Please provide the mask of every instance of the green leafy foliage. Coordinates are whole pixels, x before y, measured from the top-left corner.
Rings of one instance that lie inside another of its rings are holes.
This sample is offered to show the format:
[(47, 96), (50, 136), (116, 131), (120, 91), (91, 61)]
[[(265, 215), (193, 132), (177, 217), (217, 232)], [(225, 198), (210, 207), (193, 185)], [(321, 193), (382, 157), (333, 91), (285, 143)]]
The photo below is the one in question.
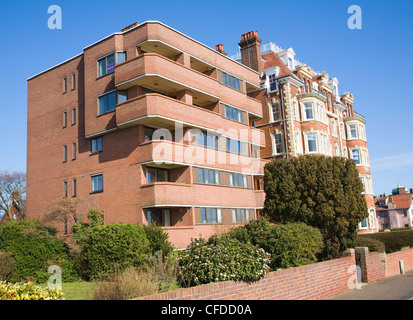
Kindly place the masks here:
[(51, 275), (47, 272), (49, 266), (54, 265), (58, 265), (62, 271), (62, 282), (68, 282), (78, 280), (78, 276), (75, 270), (73, 262), (70, 256), (68, 247), (55, 237), (56, 231), (53, 229), (45, 226), (35, 220), (20, 220), (7, 223), (0, 227), (0, 251), (8, 252), (12, 256), (15, 267), (13, 274), (10, 280), (15, 282), (30, 279), (40, 283), (46, 282)]
[(405, 230), (401, 231), (381, 232), (380, 233), (368, 234), (359, 235), (359, 239), (373, 239), (378, 240), (383, 243), (384, 243), (385, 247), (386, 253), (390, 253), (399, 251), (403, 248), (408, 247), (413, 247), (413, 230)]
[(378, 240), (369, 238), (362, 237), (358, 237), (355, 243), (355, 246), (358, 247), (366, 247), (368, 248), (370, 252), (385, 252), (385, 247), (384, 243)]
[(42, 288), (38, 286), (31, 282), (11, 283), (4, 282), (0, 281), (0, 300), (64, 300), (64, 296), (63, 292), (59, 289)]
[(147, 238), (149, 241), (152, 255), (160, 251), (162, 253), (162, 257), (165, 258), (171, 255), (174, 249), (171, 243), (168, 241), (169, 235), (162, 230), (162, 228), (154, 223), (149, 226), (143, 226), (143, 229)]
[(245, 243), (250, 243), (262, 249), (271, 254), (271, 269), (276, 270), (280, 268), (286, 268), (299, 266), (316, 262), (318, 253), (320, 253), (323, 247), (323, 238), (320, 231), (314, 227), (308, 226), (302, 223), (294, 223), (282, 225), (271, 225), (268, 220), (264, 218), (252, 221), (244, 226), (233, 229), (228, 232), (227, 236), (238, 240)]
[(88, 236), (83, 243), (83, 250), (84, 260), (87, 266), (89, 277), (107, 277), (115, 272), (119, 272), (123, 270), (127, 267), (139, 267), (148, 259), (151, 254), (150, 244), (147, 238), (144, 230), (142, 226), (131, 224), (112, 224), (108, 225), (99, 225), (89, 229)]
[(346, 159), (339, 157), (313, 156), (302, 157), (276, 161), (269, 163), (265, 166), (264, 189), (266, 193), (266, 198), (264, 208), (264, 213), (272, 222), (284, 224), (300, 222), (320, 230), (324, 239), (324, 248), (320, 255), (321, 259), (331, 259), (339, 257), (341, 253), (350, 247), (354, 247), (354, 243), (356, 239), (358, 224), (369, 215), (363, 192), (363, 186), (360, 180), (358, 171), (353, 160)]
[(242, 243), (233, 238), (214, 235), (207, 241), (204, 239), (193, 239), (187, 250), (181, 251), (178, 258), (180, 271), (178, 275), (178, 280), (181, 286), (187, 287), (221, 281), (234, 280), (257, 280), (263, 277), (269, 271), (270, 255), (263, 250), (249, 243)]

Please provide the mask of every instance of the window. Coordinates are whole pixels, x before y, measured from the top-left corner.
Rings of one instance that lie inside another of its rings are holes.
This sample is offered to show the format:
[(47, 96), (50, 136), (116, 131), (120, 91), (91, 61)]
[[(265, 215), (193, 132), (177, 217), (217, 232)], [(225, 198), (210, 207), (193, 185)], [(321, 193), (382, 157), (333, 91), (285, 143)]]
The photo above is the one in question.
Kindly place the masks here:
[(314, 116), (313, 103), (311, 102), (306, 102), (304, 103), (305, 113), (305, 120), (314, 120)]
[(317, 104), (318, 118), (319, 121), (324, 122), (324, 109), (322, 105), (321, 104)]
[(353, 149), (352, 152), (352, 158), (356, 163), (356, 165), (360, 165), (361, 163), (360, 154), (360, 150), (356, 149)]
[(337, 136), (337, 128), (336, 123), (332, 118), (331, 122), (331, 126), (332, 136), (335, 137)]
[(67, 77), (64, 77), (63, 80), (63, 93), (66, 93), (67, 91)]
[(201, 220), (200, 218), (201, 223), (205, 224), (216, 223), (221, 223), (222, 219), (222, 213), (220, 208), (200, 208), (200, 212)]
[(155, 168), (147, 167), (146, 172), (146, 177), (147, 183), (158, 182), (168, 182), (169, 180), (169, 171), (165, 169)]
[(72, 160), (75, 160), (77, 156), (77, 144), (78, 143), (74, 142), (72, 144)]
[(220, 175), (219, 171), (210, 169), (202, 168), (198, 168), (198, 181), (199, 183), (210, 184), (220, 185)]
[(72, 125), (76, 124), (76, 109), (74, 106), (72, 109)]
[(67, 160), (67, 145), (65, 145), (63, 146), (64, 150), (64, 160), (62, 161), (66, 162)]
[(73, 197), (76, 197), (77, 195), (77, 180), (75, 177), (73, 180)]
[(368, 218), (366, 218), (360, 223), (360, 227), (364, 229), (368, 228)]
[(76, 87), (76, 73), (72, 73), (72, 89), (73, 91)]
[(248, 155), (248, 144), (244, 142), (238, 141), (240, 140), (236, 140), (229, 138), (227, 138), (227, 144), (226, 151), (238, 154), (244, 155)]
[(127, 91), (123, 90), (121, 91), (113, 91), (103, 95), (99, 96), (99, 115), (115, 110), (117, 102), (118, 103), (123, 102), (127, 100)]
[[(110, 73), (114, 72), (115, 66), (115, 64), (118, 64), (123, 62), (126, 61), (126, 52), (117, 52), (109, 55), (98, 60), (98, 76), (100, 77)], [(117, 61), (114, 60), (117, 59)]]
[(95, 153), (102, 152), (103, 148), (102, 141), (102, 137), (98, 137), (91, 140), (91, 150), (92, 154)]
[(298, 120), (299, 122), (299, 116), (298, 103), (295, 101), (293, 101), (293, 105), (294, 111), (293, 109), (294, 115), (294, 120)]
[(240, 88), (240, 84), (241, 80), (224, 72), (222, 72), (222, 82), (223, 84), (232, 88), (236, 90), (241, 91)]
[(271, 109), (272, 107), (272, 117), (274, 122), (277, 121), (281, 120), (281, 111), (280, 104), (278, 103), (273, 103)]
[(350, 124), (349, 127), (349, 135), (351, 139), (355, 139), (358, 138), (357, 132), (357, 128), (356, 124)]
[(232, 214), (233, 222), (240, 223), (244, 223), (249, 222), (249, 210), (247, 209), (232, 209)]
[(218, 149), (218, 141), (219, 137), (218, 136), (208, 132), (208, 133), (198, 130), (195, 131), (195, 136), (196, 138), (194, 144), (201, 146), (207, 147), (209, 148)]
[(243, 123), (243, 112), (240, 110), (226, 105), (224, 106), (225, 112), (225, 118), (233, 120), (239, 122)]
[(93, 175), (91, 176), (92, 188), (92, 193), (98, 192), (102, 192), (103, 190), (103, 174), (96, 174), (98, 175)]
[(66, 109), (63, 113), (63, 126), (64, 128), (67, 127), (67, 113)]
[(247, 176), (242, 174), (234, 173), (229, 173), (230, 186), (235, 187), (244, 188), (248, 188)]
[(270, 91), (274, 91), (278, 89), (277, 88), (276, 75), (274, 74), (270, 74), (269, 77), (269, 81)]
[(171, 213), (170, 209), (163, 209), (161, 210), (148, 210), (147, 212), (148, 226), (151, 226), (152, 223), (156, 223), (159, 226), (171, 226)]
[(302, 133), (298, 132), (296, 134), (296, 151), (298, 154), (302, 154), (303, 153), (302, 142), (301, 134)]
[(388, 218), (388, 211), (378, 211), (379, 217), (384, 218)]
[(64, 180), (64, 197), (67, 198), (68, 194), (68, 189), (67, 182), (68, 181)]
[(282, 135), (281, 134), (278, 134), (274, 135), (274, 148), (275, 154), (279, 154), (283, 153)]
[(307, 138), (307, 142), (308, 152), (311, 153), (317, 152), (317, 135), (315, 133), (311, 133), (306, 135)]
[(340, 125), (341, 134), (341, 138), (344, 139), (346, 139), (346, 134), (344, 129), (344, 125), (342, 122)]

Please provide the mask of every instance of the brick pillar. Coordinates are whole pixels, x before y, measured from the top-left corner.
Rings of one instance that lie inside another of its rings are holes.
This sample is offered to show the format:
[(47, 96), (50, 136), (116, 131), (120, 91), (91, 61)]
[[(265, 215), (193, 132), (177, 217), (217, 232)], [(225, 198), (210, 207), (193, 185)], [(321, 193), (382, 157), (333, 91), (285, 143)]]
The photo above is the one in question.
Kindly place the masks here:
[(356, 261), (358, 266), (360, 266), (362, 275), (362, 281), (366, 283), (372, 283), (385, 278), (385, 268), (386, 254), (379, 252), (369, 252), (368, 247), (355, 247), (356, 255)]

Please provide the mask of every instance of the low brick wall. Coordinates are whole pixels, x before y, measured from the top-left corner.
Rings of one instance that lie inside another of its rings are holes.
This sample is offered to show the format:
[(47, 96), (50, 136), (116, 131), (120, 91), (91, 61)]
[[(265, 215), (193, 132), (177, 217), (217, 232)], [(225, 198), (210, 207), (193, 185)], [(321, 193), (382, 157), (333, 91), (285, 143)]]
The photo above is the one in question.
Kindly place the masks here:
[(401, 274), (400, 273), (400, 261), (403, 261), (404, 267), (404, 271), (406, 272), (413, 271), (413, 249), (408, 249), (410, 250), (405, 250), (393, 253), (388, 254), (386, 255), (385, 272), (385, 277), (389, 277)]
[(150, 296), (141, 298), (139, 300), (319, 300), (326, 299), (350, 290), (349, 281), (352, 275), (350, 271), (351, 267), (355, 265), (355, 254), (354, 250), (350, 250), (344, 254), (342, 258), (294, 268), (287, 269), (269, 273), (262, 280), (251, 282), (247, 282), (229, 281), (198, 286)]
[(364, 247), (360, 248), (355, 248), (356, 253), (359, 257), (356, 259), (360, 259), (360, 265), (362, 272), (362, 282), (367, 283), (373, 283), (377, 281), (385, 278), (385, 272), (386, 254), (378, 252), (369, 252), (368, 248)]

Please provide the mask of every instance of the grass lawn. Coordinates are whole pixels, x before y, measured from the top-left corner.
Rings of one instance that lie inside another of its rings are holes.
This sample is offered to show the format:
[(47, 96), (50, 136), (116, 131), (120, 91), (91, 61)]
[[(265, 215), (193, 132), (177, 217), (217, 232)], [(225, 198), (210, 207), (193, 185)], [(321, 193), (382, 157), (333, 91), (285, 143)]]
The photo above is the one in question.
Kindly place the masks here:
[[(90, 282), (82, 281), (81, 282), (63, 283), (62, 284), (62, 290), (64, 294), (64, 299), (67, 300), (92, 300), (94, 291), (98, 285), (94, 282)], [(41, 286), (46, 288), (47, 283)]]

